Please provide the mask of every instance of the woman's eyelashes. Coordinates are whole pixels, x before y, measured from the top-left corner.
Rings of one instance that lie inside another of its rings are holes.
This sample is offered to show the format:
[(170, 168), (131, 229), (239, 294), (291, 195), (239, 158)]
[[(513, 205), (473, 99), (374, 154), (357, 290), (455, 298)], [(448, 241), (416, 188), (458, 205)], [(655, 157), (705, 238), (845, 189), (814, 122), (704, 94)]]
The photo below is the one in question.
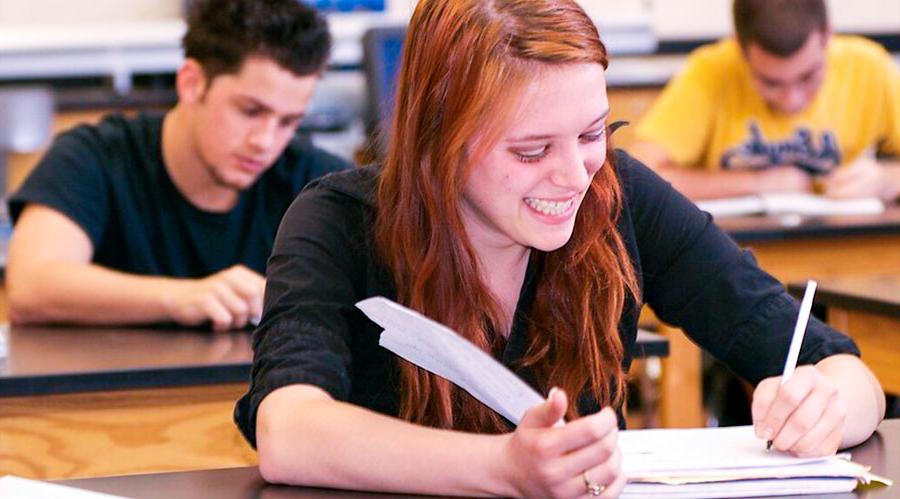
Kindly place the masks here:
[(601, 129), (596, 131), (590, 132), (584, 134), (579, 137), (580, 141), (584, 143), (590, 143), (597, 142), (601, 140), (605, 137), (606, 133), (605, 129)]
[[(539, 161), (548, 155), (551, 148), (551, 144), (547, 144), (542, 146), (525, 149), (509, 149), (519, 161), (525, 163), (534, 163)], [(589, 144), (598, 142), (604, 139), (606, 134), (605, 128), (595, 131), (586, 133), (579, 136), (579, 141), (584, 144)]]
[(543, 146), (524, 150), (512, 150), (513, 154), (515, 154), (518, 160), (524, 163), (533, 163), (541, 160), (547, 155), (550, 148), (549, 144)]

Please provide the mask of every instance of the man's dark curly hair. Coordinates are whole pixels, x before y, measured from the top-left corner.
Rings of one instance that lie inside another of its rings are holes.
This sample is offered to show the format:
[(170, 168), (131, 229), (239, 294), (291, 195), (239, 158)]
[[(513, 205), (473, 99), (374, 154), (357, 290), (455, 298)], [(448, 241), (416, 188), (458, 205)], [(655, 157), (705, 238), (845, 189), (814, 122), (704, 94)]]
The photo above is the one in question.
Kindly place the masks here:
[(326, 19), (312, 8), (303, 4), (298, 0), (196, 0), (190, 3), (188, 14), (188, 28), (182, 42), (186, 57), (197, 60), (201, 65), (209, 82), (218, 75), (237, 73), (247, 57), (259, 56), (271, 59), (283, 68), (298, 76), (308, 76), (320, 72), (327, 64), (331, 47), (331, 40)]
[(803, 47), (810, 35), (815, 31), (823, 33), (828, 29), (828, 20), (825, 0), (735, 0), (733, 6), (733, 15), (736, 34), (741, 46), (745, 48), (751, 43), (757, 44), (766, 51), (780, 57), (789, 57)]

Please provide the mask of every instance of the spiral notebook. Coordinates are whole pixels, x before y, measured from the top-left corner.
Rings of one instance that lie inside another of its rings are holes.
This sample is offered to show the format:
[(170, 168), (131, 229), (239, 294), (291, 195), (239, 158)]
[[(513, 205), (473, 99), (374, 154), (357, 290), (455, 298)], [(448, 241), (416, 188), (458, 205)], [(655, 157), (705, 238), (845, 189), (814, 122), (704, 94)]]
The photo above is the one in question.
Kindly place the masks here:
[[(621, 498), (657, 497), (663, 494), (672, 498), (742, 497), (850, 492), (860, 483), (876, 482), (890, 484), (889, 480), (870, 474), (868, 468), (852, 462), (849, 454), (818, 458), (800, 458), (777, 452), (766, 452), (764, 442), (755, 437), (751, 426), (724, 428), (630, 430), (619, 433), (619, 444), (623, 454), (623, 470), (629, 479)], [(383, 297), (373, 297), (355, 304), (368, 317), (383, 328), (379, 344), (403, 358), (429, 371), (446, 378), (512, 422), (518, 425), (527, 409), (542, 402), (544, 398), (499, 362), (445, 326)]]

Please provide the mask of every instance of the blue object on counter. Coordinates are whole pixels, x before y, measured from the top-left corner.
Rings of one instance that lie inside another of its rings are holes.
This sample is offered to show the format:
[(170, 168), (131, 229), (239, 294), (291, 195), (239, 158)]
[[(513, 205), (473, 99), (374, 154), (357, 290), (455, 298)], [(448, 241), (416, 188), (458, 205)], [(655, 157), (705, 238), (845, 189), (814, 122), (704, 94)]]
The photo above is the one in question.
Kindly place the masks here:
[(385, 0), (301, 0), (305, 3), (314, 7), (319, 10), (326, 12), (341, 12), (364, 11), (385, 11)]

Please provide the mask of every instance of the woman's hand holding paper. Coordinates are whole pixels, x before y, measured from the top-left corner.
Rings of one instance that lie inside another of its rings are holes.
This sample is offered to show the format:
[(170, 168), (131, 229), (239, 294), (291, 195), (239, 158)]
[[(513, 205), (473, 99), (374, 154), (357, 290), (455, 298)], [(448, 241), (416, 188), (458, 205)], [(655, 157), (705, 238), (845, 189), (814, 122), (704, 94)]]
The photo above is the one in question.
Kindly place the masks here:
[(618, 497), (626, 482), (621, 466), (621, 453), (618, 447), (618, 427), (615, 413), (611, 408), (606, 408), (597, 413), (563, 425), (562, 421), (567, 407), (567, 396), (562, 390), (552, 389), (546, 401), (528, 411), (516, 431), (507, 436), (505, 453), (509, 465), (507, 476), (513, 495), (521, 497), (547, 497), (562, 498), (591, 496), (590, 488), (594, 486), (598, 497)]

